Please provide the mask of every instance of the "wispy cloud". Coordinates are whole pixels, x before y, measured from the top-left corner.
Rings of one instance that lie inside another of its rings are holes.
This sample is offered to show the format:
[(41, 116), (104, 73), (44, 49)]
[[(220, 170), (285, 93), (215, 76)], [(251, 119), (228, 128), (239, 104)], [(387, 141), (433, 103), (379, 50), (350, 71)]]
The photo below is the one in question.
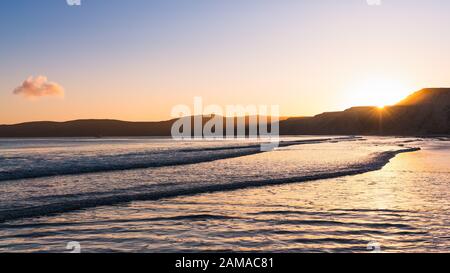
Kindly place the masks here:
[(47, 77), (43, 76), (39, 76), (35, 77), (31, 76), (23, 82), (20, 86), (14, 89), (13, 93), (17, 95), (21, 95), (28, 98), (35, 98), (47, 96), (64, 96), (64, 88), (57, 83), (48, 81)]

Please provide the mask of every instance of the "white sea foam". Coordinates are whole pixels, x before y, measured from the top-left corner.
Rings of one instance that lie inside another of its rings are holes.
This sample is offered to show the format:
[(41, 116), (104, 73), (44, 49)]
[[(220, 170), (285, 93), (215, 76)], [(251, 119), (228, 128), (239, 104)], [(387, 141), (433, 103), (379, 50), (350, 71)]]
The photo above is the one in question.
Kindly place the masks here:
[[(392, 146), (392, 143), (379, 142), (375, 144), (361, 142), (353, 143), (348, 141), (362, 139), (350, 137), (316, 140), (309, 139), (285, 141), (279, 150), (260, 154), (259, 145), (251, 144), (236, 146), (226, 146), (222, 145), (210, 146), (179, 147), (175, 158), (181, 164), (162, 164), (146, 168), (104, 172), (97, 172), (84, 174), (81, 170), (77, 175), (58, 176), (0, 182), (0, 196), (2, 200), (0, 207), (0, 222), (23, 218), (66, 212), (100, 206), (112, 205), (135, 201), (151, 200), (210, 192), (235, 190), (243, 188), (302, 182), (357, 174), (379, 169), (398, 153), (415, 151), (418, 149)], [(124, 159), (120, 159), (122, 155), (116, 155), (112, 157), (121, 163), (135, 159), (142, 159), (140, 153), (128, 153)], [(171, 154), (169, 150), (156, 155), (153, 159), (157, 159), (162, 154)], [(192, 160), (191, 154), (201, 154), (196, 160)], [(108, 170), (118, 170), (110, 162)], [(68, 163), (61, 162), (61, 166), (70, 165), (70, 159)], [(180, 157), (180, 153), (185, 153), (187, 157)], [(98, 159), (94, 162), (103, 162)]]

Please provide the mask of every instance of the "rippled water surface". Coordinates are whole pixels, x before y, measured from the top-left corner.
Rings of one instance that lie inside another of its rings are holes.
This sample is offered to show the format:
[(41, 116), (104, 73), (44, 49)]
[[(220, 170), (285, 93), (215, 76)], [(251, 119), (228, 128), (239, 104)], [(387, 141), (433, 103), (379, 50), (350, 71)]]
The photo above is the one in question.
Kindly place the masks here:
[(36, 251), (65, 252), (68, 241), (80, 242), (83, 252), (107, 252), (124, 251), (141, 252), (218, 251), (319, 252), (366, 252), (371, 245), (380, 246), (383, 252), (450, 252), (450, 146), (449, 142), (437, 139), (328, 137), (299, 137), (283, 139), (282, 147), (262, 154), (256, 141), (210, 142), (173, 142), (169, 140), (124, 139), (106, 140), (32, 140), (28, 141), (8, 140), (0, 141), (0, 189), (0, 251)]

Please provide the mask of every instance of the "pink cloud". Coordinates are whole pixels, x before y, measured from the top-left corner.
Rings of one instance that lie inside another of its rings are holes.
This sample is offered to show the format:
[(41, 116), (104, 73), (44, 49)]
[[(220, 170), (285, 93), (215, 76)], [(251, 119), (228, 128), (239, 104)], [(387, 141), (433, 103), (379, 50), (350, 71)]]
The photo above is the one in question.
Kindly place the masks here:
[(58, 84), (53, 82), (48, 81), (47, 77), (43, 76), (39, 76), (35, 77), (31, 76), (21, 84), (22, 85), (14, 89), (13, 93), (17, 95), (21, 95), (28, 98), (34, 98), (46, 96), (64, 96), (64, 88)]

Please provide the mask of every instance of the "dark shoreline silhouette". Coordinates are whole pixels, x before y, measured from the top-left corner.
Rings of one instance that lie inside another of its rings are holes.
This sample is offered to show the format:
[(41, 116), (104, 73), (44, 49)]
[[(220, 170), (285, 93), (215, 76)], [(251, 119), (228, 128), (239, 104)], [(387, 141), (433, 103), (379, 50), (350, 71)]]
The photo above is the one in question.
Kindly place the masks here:
[[(280, 135), (386, 135), (411, 136), (450, 135), (450, 88), (428, 88), (416, 92), (394, 106), (389, 106), (382, 109), (370, 106), (366, 107), (353, 107), (344, 111), (323, 113), (313, 117), (294, 117), (280, 121)], [(172, 125), (177, 119), (167, 121), (153, 122), (131, 122), (115, 120), (79, 120), (64, 122), (31, 122), (12, 125), (0, 125), (0, 138), (26, 137), (109, 137), (170, 136)], [(206, 122), (209, 118), (204, 117), (202, 122)], [(229, 118), (224, 118), (225, 125)], [(250, 121), (247, 116), (246, 125)]]

